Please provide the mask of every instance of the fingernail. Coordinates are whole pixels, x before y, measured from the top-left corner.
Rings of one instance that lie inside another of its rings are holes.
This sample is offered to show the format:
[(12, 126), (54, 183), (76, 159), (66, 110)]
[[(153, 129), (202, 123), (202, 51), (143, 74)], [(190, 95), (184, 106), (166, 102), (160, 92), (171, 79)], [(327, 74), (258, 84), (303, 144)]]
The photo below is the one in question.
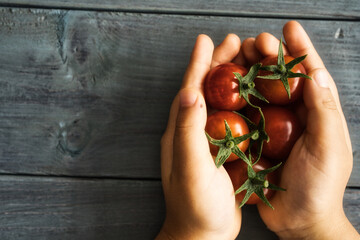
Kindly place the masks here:
[(179, 94), (180, 102), (180, 106), (183, 107), (190, 107), (194, 105), (198, 97), (196, 93), (190, 90), (182, 89)]
[(315, 81), (317, 85), (323, 88), (329, 88), (329, 75), (327, 71), (322, 69), (317, 71), (316, 72), (314, 78)]

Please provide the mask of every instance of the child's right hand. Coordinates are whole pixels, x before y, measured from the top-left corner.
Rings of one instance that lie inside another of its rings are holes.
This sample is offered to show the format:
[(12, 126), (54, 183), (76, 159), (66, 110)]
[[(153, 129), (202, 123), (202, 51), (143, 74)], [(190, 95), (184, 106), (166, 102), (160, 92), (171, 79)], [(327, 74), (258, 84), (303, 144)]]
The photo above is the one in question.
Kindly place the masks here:
[[(298, 57), (306, 54), (308, 55), (303, 64), (308, 74), (313, 80), (306, 79), (303, 96), (305, 106), (304, 117), (306, 124), (306, 129), (295, 145), (283, 168), (280, 185), (288, 190), (284, 192), (278, 191), (270, 202), (274, 206), (275, 211), (262, 203), (258, 205), (259, 212), (266, 225), (282, 239), (358, 239), (359, 235), (345, 216), (342, 202), (345, 189), (351, 173), (353, 160), (352, 149), (346, 122), (341, 107), (335, 84), (313, 46), (308, 36), (299, 23), (292, 21), (284, 25), (284, 34), (286, 45), (284, 51), (294, 57)], [(259, 56), (276, 55), (279, 42), (272, 34), (262, 33), (254, 39), (248, 39), (244, 41), (242, 52), (249, 61), (257, 61)]]

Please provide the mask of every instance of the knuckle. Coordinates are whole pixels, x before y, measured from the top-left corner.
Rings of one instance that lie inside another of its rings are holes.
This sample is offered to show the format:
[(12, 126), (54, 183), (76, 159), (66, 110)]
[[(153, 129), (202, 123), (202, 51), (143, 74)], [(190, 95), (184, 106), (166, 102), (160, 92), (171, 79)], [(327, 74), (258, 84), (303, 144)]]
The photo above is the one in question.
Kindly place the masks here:
[(176, 126), (176, 128), (174, 134), (174, 138), (176, 139), (181, 138), (184, 134), (185, 133), (187, 132), (187, 127), (183, 126)]
[(194, 124), (190, 124), (191, 123), (187, 124), (182, 124), (177, 125), (174, 134), (174, 139), (179, 139), (186, 138), (184, 139), (190, 138), (188, 137), (192, 135), (191, 133), (195, 132), (196, 130), (194, 126)]
[(193, 128), (195, 124), (193, 120), (189, 115), (188, 113), (182, 113), (184, 114), (179, 114), (176, 122), (175, 127), (176, 131), (187, 131), (189, 129)]
[(335, 102), (332, 98), (327, 98), (323, 100), (322, 103), (323, 107), (326, 109), (333, 110), (337, 110), (337, 106)]
[(177, 122), (176, 127), (176, 129), (179, 129), (181, 131), (185, 130), (190, 129), (195, 126), (194, 125), (193, 123), (185, 122)]

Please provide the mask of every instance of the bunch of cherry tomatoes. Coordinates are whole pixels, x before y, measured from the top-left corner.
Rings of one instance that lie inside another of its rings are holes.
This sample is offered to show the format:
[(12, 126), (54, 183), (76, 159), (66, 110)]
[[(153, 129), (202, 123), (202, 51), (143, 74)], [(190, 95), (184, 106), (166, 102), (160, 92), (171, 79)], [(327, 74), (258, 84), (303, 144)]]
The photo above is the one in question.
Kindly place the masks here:
[(275, 190), (286, 190), (277, 186), (278, 178), (276, 169), (287, 159), (295, 143), (302, 133), (303, 128), (294, 110), (297, 104), (302, 101), (302, 95), (305, 78), (311, 78), (306, 75), (305, 69), (301, 63), (307, 55), (295, 58), (283, 54), (282, 41), (280, 41), (278, 55), (266, 57), (249, 69), (234, 63), (228, 63), (217, 66), (210, 70), (205, 79), (205, 98), (209, 107), (216, 110), (208, 116), (205, 130), (209, 141), (211, 154), (215, 157), (215, 163), (218, 168), (224, 164), (233, 184), (237, 200), (241, 202), (240, 207), (246, 204), (256, 204), (261, 201), (273, 208), (268, 200), (273, 195)]

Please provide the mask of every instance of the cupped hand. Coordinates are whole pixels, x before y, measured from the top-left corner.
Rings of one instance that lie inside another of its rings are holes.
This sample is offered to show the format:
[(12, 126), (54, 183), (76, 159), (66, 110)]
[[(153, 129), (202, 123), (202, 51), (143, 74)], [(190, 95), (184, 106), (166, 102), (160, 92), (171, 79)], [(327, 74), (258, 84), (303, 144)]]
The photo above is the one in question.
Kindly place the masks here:
[(207, 114), (206, 106), (203, 94), (203, 81), (208, 71), (219, 64), (232, 61), (235, 57), (240, 62), (242, 58), (240, 51), (240, 40), (235, 34), (229, 34), (221, 44), (214, 49), (211, 39), (205, 35), (199, 35), (193, 50), (192, 55), (179, 92), (175, 98), (171, 107), (168, 125), (161, 142), (161, 164), (162, 182), (166, 205), (166, 219), (157, 239), (235, 239), (240, 230), (241, 220), (241, 212), (236, 202), (232, 183), (224, 167), (216, 168), (213, 158), (210, 153), (207, 139), (205, 133)]
[[(350, 176), (353, 162), (351, 144), (346, 122), (342, 111), (335, 83), (325, 67), (306, 33), (299, 23), (295, 21), (290, 21), (284, 27), (283, 32), (285, 40), (284, 49), (285, 53), (297, 57), (308, 54), (303, 63), (308, 75), (314, 80), (305, 79), (303, 96), (305, 108), (302, 113), (306, 126), (305, 130), (294, 146), (282, 170), (280, 186), (288, 190), (284, 192), (278, 191), (270, 202), (275, 207), (275, 211), (261, 203), (258, 207), (261, 216), (266, 225), (282, 239), (353, 239), (358, 237), (356, 231), (351, 225), (344, 214), (342, 202), (346, 185)], [(254, 38), (245, 40), (242, 47), (243, 54), (248, 61), (253, 63), (258, 61), (262, 56), (277, 55), (279, 40), (269, 33), (263, 33)]]

